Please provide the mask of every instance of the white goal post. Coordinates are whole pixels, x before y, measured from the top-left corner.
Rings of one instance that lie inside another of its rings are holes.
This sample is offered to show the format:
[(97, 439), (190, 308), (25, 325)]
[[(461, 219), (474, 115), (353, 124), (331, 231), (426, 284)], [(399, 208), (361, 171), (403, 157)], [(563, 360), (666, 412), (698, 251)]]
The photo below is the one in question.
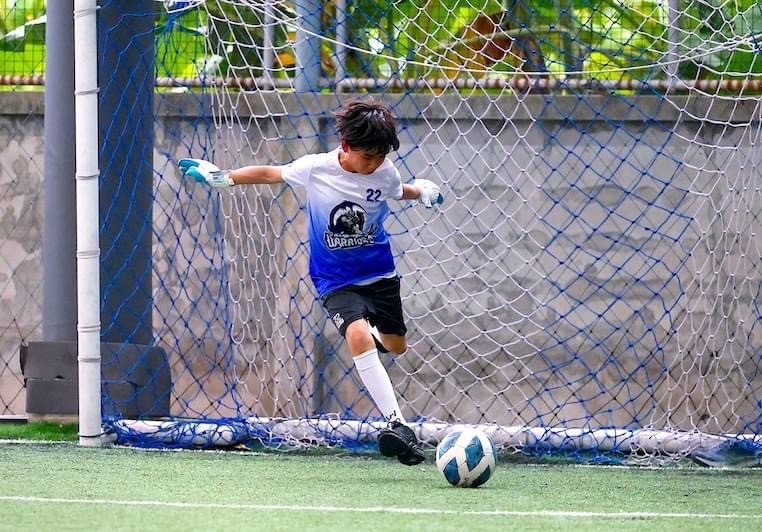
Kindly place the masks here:
[(85, 446), (98, 446), (104, 443), (101, 414), (100, 290), (99, 206), (98, 185), (100, 176), (99, 167), (97, 46), (97, 0), (74, 0), (75, 73), (76, 180), (77, 228), (77, 329), (79, 389), (79, 444)]

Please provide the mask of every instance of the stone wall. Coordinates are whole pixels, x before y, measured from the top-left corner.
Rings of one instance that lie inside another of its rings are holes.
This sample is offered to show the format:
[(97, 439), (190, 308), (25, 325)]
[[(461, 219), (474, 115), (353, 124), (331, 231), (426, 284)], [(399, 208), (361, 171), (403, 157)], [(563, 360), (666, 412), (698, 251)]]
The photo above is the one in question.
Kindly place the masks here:
[(25, 413), (25, 397), (19, 363), (19, 346), (23, 340), (36, 340), (41, 336), (42, 310), (42, 272), (41, 268), (42, 220), (43, 136), (42, 93), (22, 95), (2, 92), (0, 96), (0, 415), (20, 415)]
[[(647, 96), (473, 97), (411, 95), (389, 99), (402, 123), (399, 168), (405, 181), (419, 175), (442, 183), (448, 199), (439, 213), (394, 202), (388, 228), (393, 234), (409, 322), (411, 350), (389, 367), (409, 417), (510, 424), (697, 427), (714, 432), (759, 431), (762, 340), (756, 302), (760, 279), (762, 158), (758, 144), (761, 113), (759, 99), (724, 100), (682, 95), (665, 99)], [(297, 96), (266, 93), (215, 101), (171, 94), (159, 101), (154, 164), (156, 168), (154, 322), (157, 340), (172, 356), (175, 387), (174, 412), (180, 415), (299, 415), (327, 412), (373, 413), (370, 403), (360, 392), (347, 354), (317, 303), (306, 273), (307, 256), (301, 195), (283, 187), (239, 189), (217, 195), (182, 182), (173, 164), (179, 157), (211, 155), (220, 166), (286, 162), (303, 153), (335, 145), (328, 111), (340, 100), (336, 95)], [(2, 290), (0, 397), (23, 397), (14, 363), (20, 333), (8, 326), (15, 318), (25, 336), (38, 335), (41, 309), (39, 234), (42, 114), (0, 115), (0, 132), (12, 129), (10, 148), (0, 153), (0, 206), (6, 218), (32, 235), (4, 236), (1, 272), (15, 288)], [(211, 118), (211, 108), (225, 110), (216, 116), (238, 116), (239, 122)], [(26, 171), (28, 187), (11, 180)], [(19, 414), (19, 398), (6, 411)]]

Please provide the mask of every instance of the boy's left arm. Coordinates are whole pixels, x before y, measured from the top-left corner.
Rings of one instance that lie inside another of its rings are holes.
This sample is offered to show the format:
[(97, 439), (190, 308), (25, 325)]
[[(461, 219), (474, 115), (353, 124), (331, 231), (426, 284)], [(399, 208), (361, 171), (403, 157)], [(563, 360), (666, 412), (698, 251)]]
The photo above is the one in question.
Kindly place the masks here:
[(420, 195), (420, 191), (418, 188), (408, 184), (402, 184), (403, 193), (400, 199), (405, 200), (415, 200), (419, 199)]
[(429, 209), (443, 203), (443, 196), (439, 186), (430, 180), (422, 179), (415, 179), (412, 184), (402, 184), (403, 192), (401, 199), (412, 200), (417, 200)]

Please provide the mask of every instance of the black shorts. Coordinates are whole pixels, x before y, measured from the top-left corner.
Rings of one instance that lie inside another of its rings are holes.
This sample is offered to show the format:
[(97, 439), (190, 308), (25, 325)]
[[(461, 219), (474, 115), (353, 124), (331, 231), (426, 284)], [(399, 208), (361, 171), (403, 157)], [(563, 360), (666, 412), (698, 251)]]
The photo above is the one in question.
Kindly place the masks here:
[(343, 337), (349, 324), (359, 319), (367, 319), (370, 324), (376, 326), (380, 333), (404, 336), (407, 332), (403, 315), (400, 293), (400, 278), (396, 277), (379, 280), (368, 285), (350, 285), (331, 292), (322, 298), (323, 306)]

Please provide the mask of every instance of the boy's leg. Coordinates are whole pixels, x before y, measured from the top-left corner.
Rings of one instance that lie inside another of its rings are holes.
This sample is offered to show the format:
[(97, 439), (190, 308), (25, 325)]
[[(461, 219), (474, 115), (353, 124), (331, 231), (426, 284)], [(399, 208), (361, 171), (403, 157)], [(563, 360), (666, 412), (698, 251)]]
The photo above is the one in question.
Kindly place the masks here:
[(350, 352), (361, 379), (377, 407), (387, 421), (397, 420), (404, 422), (397, 399), (386, 369), (380, 361), (368, 323), (365, 318), (367, 314), (367, 304), (363, 296), (351, 290), (341, 290), (326, 297), (323, 303), (333, 321), (346, 341)]
[(399, 355), (403, 354), (407, 349), (406, 329), (400, 294), (400, 281), (399, 277), (395, 277), (378, 281), (370, 286), (369, 307), (369, 313), (368, 320), (371, 325), (371, 331), (376, 341), (376, 347), (383, 352), (379, 345), (389, 352)]
[(381, 334), (378, 330), (377, 327), (369, 324), (369, 329), (373, 338), (376, 348), (380, 353), (389, 353), (389, 349), (386, 348), (381, 339)]
[(355, 365), (363, 383), (380, 411), (387, 421), (396, 420), (405, 423), (392, 385), (387, 372), (380, 360), (366, 321), (361, 318), (350, 323), (346, 328), (345, 337)]
[[(386, 457), (397, 457), (400, 462), (406, 465), (415, 465), (422, 462), (426, 458), (413, 431), (406, 425), (387, 371), (379, 359), (377, 350), (373, 345), (372, 339), (367, 321), (359, 319), (350, 323), (346, 328), (345, 337), (352, 353), (354, 362), (362, 381), (378, 408), (389, 423), (387, 427), (381, 430), (378, 437), (379, 451)], [(354, 354), (364, 349), (368, 349), (358, 354)]]
[(379, 352), (384, 353), (388, 353), (390, 352), (396, 355), (402, 355), (408, 348), (406, 336), (397, 334), (381, 333), (376, 326), (372, 325), (371, 324), (370, 329), (375, 345)]
[[(407, 351), (407, 342), (406, 337), (407, 329), (405, 325), (400, 296), (400, 281), (398, 277), (378, 281), (368, 287), (369, 314), (368, 320), (372, 325), (377, 326), (378, 336), (374, 335), (376, 345), (381, 345), (387, 350), (399, 355)], [(391, 421), (388, 426), (380, 431), (378, 438), (379, 450), (384, 456), (396, 456), (401, 463), (411, 466), (420, 463), (426, 458), (412, 429), (401, 422)]]
[(322, 301), (333, 321), (346, 341), (361, 379), (378, 409), (390, 425), (381, 431), (378, 439), (380, 452), (386, 456), (396, 456), (400, 462), (406, 465), (414, 465), (423, 461), (425, 456), (412, 430), (407, 427), (386, 369), (381, 362), (366, 320), (367, 310), (365, 298), (358, 294), (348, 290), (329, 295)]
[(376, 348), (381, 353), (393, 353), (397, 355), (402, 355), (408, 348), (406, 336), (397, 334), (381, 333), (375, 325), (368, 325)]

